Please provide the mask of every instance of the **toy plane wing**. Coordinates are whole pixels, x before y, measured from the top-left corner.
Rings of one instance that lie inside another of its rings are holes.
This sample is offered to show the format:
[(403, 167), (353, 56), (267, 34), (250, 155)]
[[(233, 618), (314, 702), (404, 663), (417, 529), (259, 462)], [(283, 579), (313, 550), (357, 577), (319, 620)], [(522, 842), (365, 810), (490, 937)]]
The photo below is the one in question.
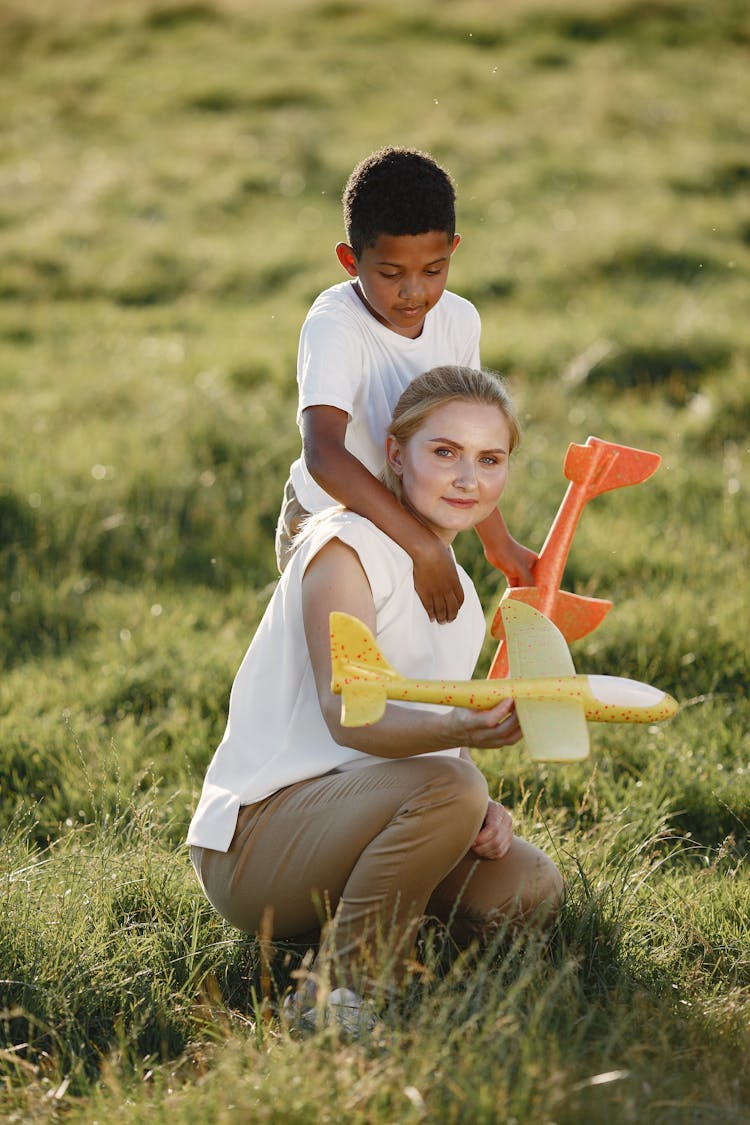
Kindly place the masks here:
[[(563, 634), (539, 611), (526, 612), (528, 604), (516, 601), (502, 603), (502, 613), (507, 649), (509, 676), (521, 678), (552, 676), (568, 677), (576, 675), (573, 660)], [(537, 760), (582, 760), (589, 755), (590, 743), (584, 708), (575, 699), (544, 700), (516, 699), (516, 710), (528, 752)]]

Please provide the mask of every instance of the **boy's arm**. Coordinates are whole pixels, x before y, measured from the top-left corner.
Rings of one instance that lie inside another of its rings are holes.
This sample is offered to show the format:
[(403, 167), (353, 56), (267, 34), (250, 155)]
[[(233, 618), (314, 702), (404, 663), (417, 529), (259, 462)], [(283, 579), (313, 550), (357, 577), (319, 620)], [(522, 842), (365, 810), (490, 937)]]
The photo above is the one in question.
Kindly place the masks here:
[(402, 547), (413, 559), (415, 589), (430, 619), (443, 623), (454, 619), (463, 601), (463, 591), (451, 553), (435, 535), (406, 510), (390, 492), (345, 446), (344, 442), (348, 419), (346, 412), (331, 406), (319, 405), (306, 408), (302, 414), (301, 423), (304, 457), (309, 471), (320, 487), (346, 507), (368, 519)]
[(514, 540), (509, 532), (499, 509), (495, 510), (489, 517), (475, 527), (484, 547), (485, 556), (492, 565), (504, 573), (510, 586), (534, 586), (533, 568), (538, 556), (533, 551)]

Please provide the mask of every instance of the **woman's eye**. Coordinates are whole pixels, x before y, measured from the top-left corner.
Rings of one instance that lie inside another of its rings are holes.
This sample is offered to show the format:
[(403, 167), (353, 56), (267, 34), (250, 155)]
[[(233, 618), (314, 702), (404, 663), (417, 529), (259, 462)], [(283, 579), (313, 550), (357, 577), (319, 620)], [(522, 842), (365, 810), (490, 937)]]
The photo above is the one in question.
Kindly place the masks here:
[(452, 456), (452, 451), (449, 449), (444, 447), (440, 447), (435, 450), (436, 455), (444, 458)]
[(490, 456), (487, 456), (480, 458), (482, 463), (487, 465), (494, 466), (499, 464), (499, 460), (497, 458)]

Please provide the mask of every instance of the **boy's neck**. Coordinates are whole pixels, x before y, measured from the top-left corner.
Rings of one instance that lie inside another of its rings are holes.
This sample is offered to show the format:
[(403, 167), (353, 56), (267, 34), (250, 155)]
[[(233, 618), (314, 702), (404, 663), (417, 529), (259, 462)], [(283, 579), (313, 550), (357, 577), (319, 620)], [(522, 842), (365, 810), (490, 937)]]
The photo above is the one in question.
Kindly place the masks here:
[(420, 337), (423, 331), (426, 317), (421, 321), (413, 335), (406, 336), (404, 333), (399, 332), (378, 315), (369, 303), (361, 290), (358, 280), (354, 280), (351, 284), (356, 294), (367, 311), (376, 321), (393, 334), (405, 338), (416, 339)]

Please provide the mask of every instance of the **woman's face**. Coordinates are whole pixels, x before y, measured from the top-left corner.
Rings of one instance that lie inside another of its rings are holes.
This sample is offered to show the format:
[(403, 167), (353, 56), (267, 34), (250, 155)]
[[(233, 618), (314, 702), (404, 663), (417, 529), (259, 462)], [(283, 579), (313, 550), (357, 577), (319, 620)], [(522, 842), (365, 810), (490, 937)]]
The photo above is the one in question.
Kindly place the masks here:
[(499, 407), (470, 401), (456, 400), (435, 408), (412, 436), (403, 443), (390, 436), (386, 440), (386, 454), (391, 468), (402, 479), (402, 500), (444, 543), (449, 544), (459, 531), (475, 526), (487, 517), (496, 506), (506, 483), (510, 445), (509, 425)]

